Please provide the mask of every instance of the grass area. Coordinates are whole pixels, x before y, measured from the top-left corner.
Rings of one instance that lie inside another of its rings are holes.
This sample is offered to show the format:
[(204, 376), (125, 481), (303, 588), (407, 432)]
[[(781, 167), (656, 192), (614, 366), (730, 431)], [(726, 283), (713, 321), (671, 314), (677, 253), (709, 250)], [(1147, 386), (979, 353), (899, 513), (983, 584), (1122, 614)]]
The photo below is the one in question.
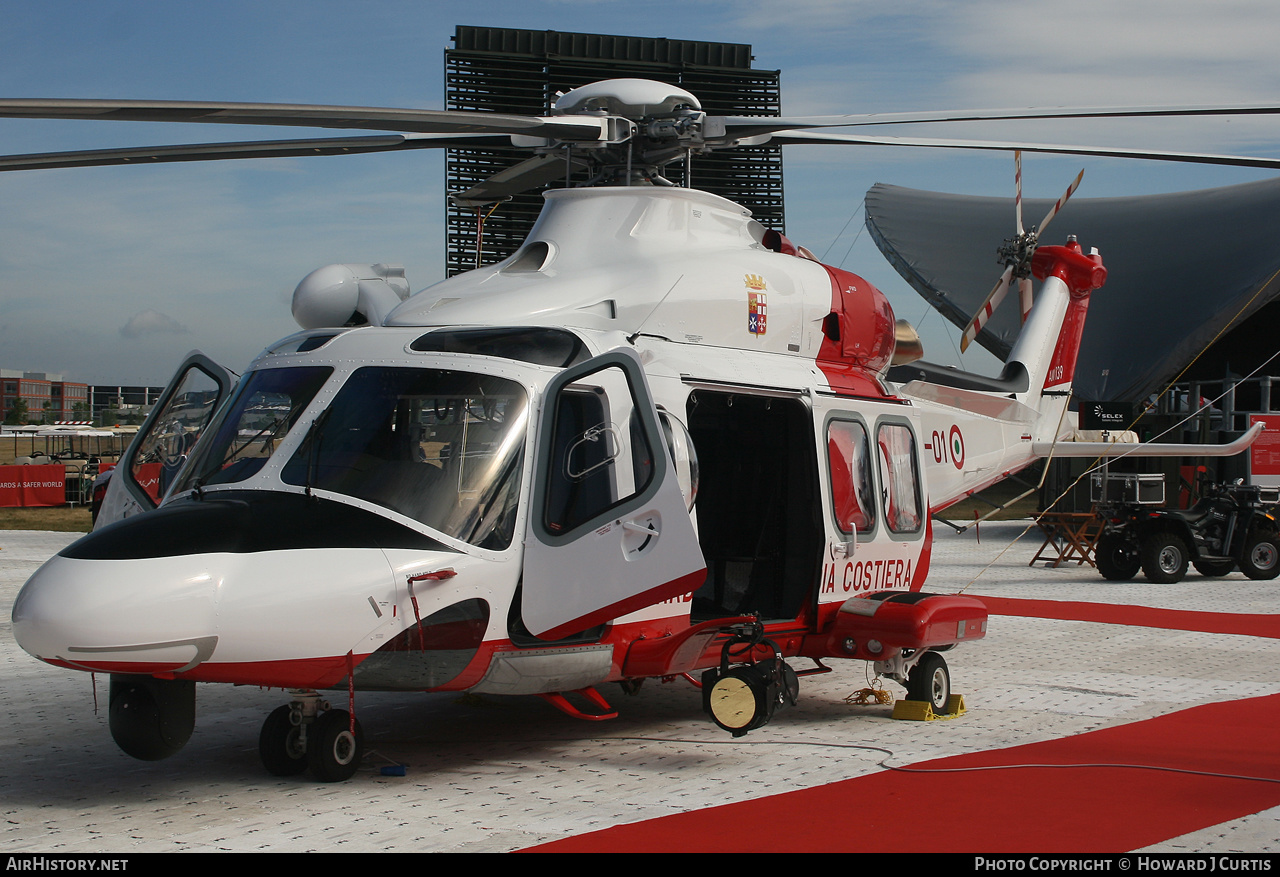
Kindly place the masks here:
[(37, 530), (75, 532), (88, 532), (92, 525), (90, 512), (87, 506), (62, 506), (42, 508), (0, 508), (0, 530)]

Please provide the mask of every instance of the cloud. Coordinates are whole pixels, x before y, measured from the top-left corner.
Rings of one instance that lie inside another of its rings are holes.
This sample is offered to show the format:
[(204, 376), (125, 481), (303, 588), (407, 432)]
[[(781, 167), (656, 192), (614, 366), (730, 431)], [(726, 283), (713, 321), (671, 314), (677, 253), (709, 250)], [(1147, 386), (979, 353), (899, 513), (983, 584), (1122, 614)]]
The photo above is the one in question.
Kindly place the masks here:
[(140, 312), (133, 316), (120, 330), (121, 336), (132, 339), (151, 334), (188, 334), (189, 330), (168, 315), (149, 309)]

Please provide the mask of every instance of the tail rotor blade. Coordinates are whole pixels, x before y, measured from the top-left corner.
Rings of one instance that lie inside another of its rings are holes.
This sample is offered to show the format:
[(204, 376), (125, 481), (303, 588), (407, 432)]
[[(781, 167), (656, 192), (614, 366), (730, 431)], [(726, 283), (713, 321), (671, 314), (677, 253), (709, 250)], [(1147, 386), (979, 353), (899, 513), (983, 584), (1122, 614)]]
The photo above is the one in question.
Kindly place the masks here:
[(1014, 154), (1015, 164), (1015, 204), (1016, 226), (1016, 234), (1020, 236), (1024, 234), (1024, 229), (1022, 215), (1022, 154), (1020, 150), (1015, 150)]
[(1084, 173), (1083, 168), (1063, 195), (1052, 207), (1036, 230), (1037, 235), (1043, 234), (1044, 230), (1050, 222), (1063, 207), (1080, 184)]
[(1024, 277), (1019, 279), (1018, 285), (1022, 324), (1026, 322), (1033, 304), (1033, 295), (1032, 282), (1030, 277)]
[(996, 308), (1007, 294), (1014, 266), (1010, 265), (1006, 269), (963, 333), (960, 345), (961, 353), (965, 352), (974, 339), (988, 321)]

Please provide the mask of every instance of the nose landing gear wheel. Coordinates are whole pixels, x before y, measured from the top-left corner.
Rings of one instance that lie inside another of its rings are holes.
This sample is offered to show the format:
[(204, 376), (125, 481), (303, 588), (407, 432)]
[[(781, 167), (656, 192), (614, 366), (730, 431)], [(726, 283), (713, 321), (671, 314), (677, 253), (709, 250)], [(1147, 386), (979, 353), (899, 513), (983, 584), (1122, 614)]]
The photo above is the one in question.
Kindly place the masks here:
[(354, 735), (351, 730), (351, 717), (346, 710), (331, 709), (320, 715), (308, 729), (307, 756), (313, 775), (322, 782), (340, 782), (350, 778), (360, 766), (363, 753), (363, 734), (358, 720), (354, 724)]
[(292, 715), (293, 711), (289, 704), (276, 708), (267, 718), (260, 731), (259, 748), (260, 758), (267, 771), (276, 776), (293, 776), (305, 771), (308, 766), (306, 747), (302, 737), (300, 726), (293, 723)]

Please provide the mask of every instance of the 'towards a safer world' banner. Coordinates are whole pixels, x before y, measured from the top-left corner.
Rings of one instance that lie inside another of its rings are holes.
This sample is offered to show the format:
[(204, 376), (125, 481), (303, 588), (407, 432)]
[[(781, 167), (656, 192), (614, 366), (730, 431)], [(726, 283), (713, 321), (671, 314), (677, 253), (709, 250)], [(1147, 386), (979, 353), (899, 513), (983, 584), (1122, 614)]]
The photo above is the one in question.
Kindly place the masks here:
[(18, 465), (0, 466), (0, 507), (60, 506), (65, 504), (65, 467), (60, 464), (43, 465)]

